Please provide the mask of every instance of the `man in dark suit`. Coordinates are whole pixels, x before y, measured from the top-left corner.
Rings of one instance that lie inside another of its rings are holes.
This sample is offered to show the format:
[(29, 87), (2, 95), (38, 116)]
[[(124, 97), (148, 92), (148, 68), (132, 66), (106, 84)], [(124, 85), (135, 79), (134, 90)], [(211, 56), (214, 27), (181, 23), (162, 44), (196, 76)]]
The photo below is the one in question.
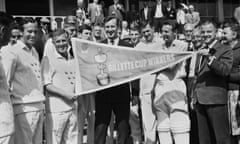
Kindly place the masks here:
[(110, 6), (109, 7), (108, 12), (108, 16), (114, 16), (118, 18), (118, 19), (122, 21), (124, 18), (125, 14), (125, 10), (123, 5), (119, 3), (119, 0), (113, 0), (114, 4)]
[[(97, 92), (95, 100), (96, 100), (96, 112), (95, 117), (96, 115), (95, 124), (95, 144), (105, 144), (106, 140), (107, 129), (111, 118), (112, 111), (113, 111), (115, 115), (118, 135), (118, 144), (126, 144), (129, 136), (129, 124), (130, 100), (130, 90), (128, 82), (127, 84), (123, 84)], [(120, 25), (120, 20), (115, 17), (109, 16), (111, 17), (107, 17), (104, 21), (104, 26), (106, 34), (107, 39), (102, 41), (102, 43), (118, 46), (125, 46), (130, 47), (131, 45), (125, 41), (121, 40), (118, 36), (117, 32)]]
[(151, 7), (150, 9), (149, 5), (147, 1), (144, 1), (143, 6), (145, 7), (141, 9), (140, 12), (140, 18), (141, 22), (145, 21), (149, 21), (152, 22), (151, 11)]
[(160, 28), (161, 28), (163, 23), (165, 20), (166, 15), (165, 8), (162, 2), (162, 0), (156, 0), (156, 5), (152, 7), (151, 17), (153, 18), (153, 22), (155, 30), (155, 32), (160, 32)]
[(216, 39), (216, 25), (212, 22), (207, 21), (201, 25), (202, 31), (202, 36), (205, 47), (200, 48), (196, 67), (197, 77), (196, 86), (194, 92), (194, 96), (193, 100), (195, 104), (195, 108), (196, 110), (198, 127), (199, 139), (199, 144), (231, 144), (230, 139), (228, 118), (227, 105), (227, 77), (229, 74), (232, 66), (233, 60), (233, 53), (230, 47), (223, 45), (218, 41)]

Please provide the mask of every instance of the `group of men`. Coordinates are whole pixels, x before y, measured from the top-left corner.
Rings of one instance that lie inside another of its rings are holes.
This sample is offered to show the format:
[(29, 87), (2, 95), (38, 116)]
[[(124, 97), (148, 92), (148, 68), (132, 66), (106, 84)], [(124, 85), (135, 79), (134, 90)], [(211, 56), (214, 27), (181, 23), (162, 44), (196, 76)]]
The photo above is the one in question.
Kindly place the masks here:
[[(187, 144), (191, 143), (208, 144), (231, 144), (231, 139), (228, 114), (228, 100), (229, 80), (236, 85), (239, 63), (234, 61), (237, 57), (233, 52), (234, 43), (230, 44), (231, 36), (228, 28), (235, 32), (232, 26), (227, 26), (223, 33), (225, 41), (223, 45), (216, 37), (217, 28), (214, 22), (207, 21), (198, 26), (189, 23), (184, 26), (185, 36), (183, 40), (178, 39), (175, 25), (169, 21), (163, 22), (161, 17), (157, 17), (154, 23), (146, 20), (141, 23), (140, 29), (133, 27), (129, 30), (129, 39), (121, 39), (121, 18), (117, 18), (117, 13), (113, 11), (113, 15), (105, 18), (103, 28), (97, 24), (92, 27), (84, 24), (77, 28), (71, 17), (67, 17), (63, 29), (55, 30), (45, 44), (43, 56), (41, 63), (35, 46), (38, 36), (38, 25), (34, 19), (24, 18), (19, 29), (22, 35), (11, 32), (10, 36), (20, 36), (15, 42), (1, 48), (1, 61), (0, 112), (4, 117), (0, 118), (0, 143), (7, 144), (39, 144), (43, 142), (43, 132), (47, 143), (51, 144), (66, 143), (82, 143), (83, 139), (85, 122), (87, 121), (88, 133), (88, 143), (105, 144), (109, 133), (109, 129), (117, 129), (117, 143), (122, 144), (133, 143), (137, 144), (143, 142), (147, 144), (154, 144), (158, 142), (162, 144)], [(143, 77), (139, 80), (123, 84), (90, 94), (79, 96), (75, 95), (75, 74), (74, 55), (72, 50), (71, 41), (73, 37), (116, 46), (123, 46), (131, 48), (161, 51), (174, 51), (178, 52), (195, 51), (197, 56), (187, 61), (181, 62), (161, 71)], [(7, 22), (0, 17), (0, 30), (7, 26)], [(191, 108), (196, 115), (193, 119), (189, 114)], [(156, 27), (160, 29), (161, 36), (155, 34)], [(141, 115), (134, 110), (135, 106), (141, 110)], [(156, 16), (161, 16), (160, 12), (156, 12)], [(231, 73), (234, 65), (234, 74)], [(101, 39), (103, 34), (106, 39)], [(115, 122), (115, 127), (110, 125)], [(42, 131), (45, 124), (45, 132)], [(145, 137), (142, 139), (142, 132)], [(117, 9), (121, 10), (120, 5)], [(157, 25), (158, 21), (162, 24)]]

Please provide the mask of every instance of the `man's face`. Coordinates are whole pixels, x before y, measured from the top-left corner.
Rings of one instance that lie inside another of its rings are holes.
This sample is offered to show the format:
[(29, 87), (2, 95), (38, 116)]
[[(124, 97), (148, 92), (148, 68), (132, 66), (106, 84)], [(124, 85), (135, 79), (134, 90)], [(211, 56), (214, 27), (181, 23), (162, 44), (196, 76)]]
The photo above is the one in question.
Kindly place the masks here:
[(163, 0), (157, 0), (157, 4), (160, 4), (162, 1)]
[(236, 39), (237, 33), (233, 31), (232, 30), (230, 27), (227, 27), (223, 29), (223, 37), (222, 42), (226, 44), (230, 43), (231, 42)]
[(105, 23), (105, 29), (106, 35), (108, 39), (113, 39), (117, 37), (117, 29), (118, 31), (117, 24), (117, 20), (115, 19), (111, 19), (111, 20)]
[(99, 37), (97, 38), (101, 37), (101, 27), (99, 26), (94, 26), (93, 31), (93, 33), (94, 37)]
[(97, 3), (98, 3), (98, 0), (95, 0), (92, 2)]
[(145, 27), (141, 30), (142, 34), (146, 41), (147, 42), (152, 42), (152, 41), (154, 37), (154, 31), (152, 27), (148, 24), (149, 25), (145, 25), (147, 26)]
[(197, 31), (193, 31), (192, 40), (193, 43), (196, 48), (199, 48), (202, 44), (203, 41), (202, 40), (201, 31), (199, 30), (195, 30)]
[(38, 26), (37, 28), (37, 23), (27, 23), (23, 25), (24, 30), (23, 31), (23, 40), (26, 45), (33, 46), (34, 42), (35, 44), (37, 34)]
[(119, 0), (113, 0), (114, 2), (114, 4), (118, 4)]
[(87, 40), (91, 40), (91, 31), (87, 29), (83, 29), (82, 33), (81, 34), (81, 39)]
[(135, 30), (130, 30), (130, 34), (129, 34), (132, 42), (135, 43), (137, 43), (139, 41), (140, 35), (139, 31)]
[(62, 34), (53, 38), (53, 42), (55, 46), (58, 53), (62, 55), (63, 55), (67, 54), (68, 50), (69, 42), (68, 44), (68, 39), (66, 34)]
[(186, 25), (184, 31), (186, 41), (191, 41), (192, 39), (192, 37), (193, 27), (189, 25)]
[(216, 29), (214, 25), (210, 23), (211, 24), (208, 24), (202, 25), (202, 31), (201, 35), (202, 33), (203, 42), (207, 44), (211, 44), (215, 39), (216, 35)]
[(65, 27), (64, 30), (68, 33), (70, 37), (76, 37), (77, 35), (77, 31), (75, 26), (73, 25), (69, 25)]
[(21, 39), (22, 35), (22, 32), (18, 29), (12, 29), (11, 32), (10, 43), (12, 44), (16, 43), (16, 41)]
[(189, 7), (190, 12), (194, 12), (194, 7), (195, 6), (191, 5)]
[(174, 36), (173, 27), (170, 25), (163, 25), (162, 30), (162, 37), (165, 42), (170, 43), (174, 40)]

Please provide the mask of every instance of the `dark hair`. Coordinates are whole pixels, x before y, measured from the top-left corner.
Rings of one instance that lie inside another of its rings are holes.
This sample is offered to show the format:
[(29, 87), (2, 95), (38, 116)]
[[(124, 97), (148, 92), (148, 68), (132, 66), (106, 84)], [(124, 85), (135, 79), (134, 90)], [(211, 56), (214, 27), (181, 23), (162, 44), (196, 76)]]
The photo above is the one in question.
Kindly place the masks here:
[(129, 31), (131, 32), (132, 31), (136, 31), (140, 32), (140, 31), (139, 27), (136, 26), (132, 28), (131, 27)]
[(120, 27), (122, 25), (120, 24), (121, 22), (117, 17), (113, 16), (107, 16), (104, 20), (104, 24), (105, 24), (113, 19), (117, 19), (116, 20), (117, 27)]
[(216, 28), (217, 28), (217, 25), (215, 21), (213, 20), (208, 20), (204, 21), (201, 25), (201, 26), (211, 24)]
[(19, 24), (15, 22), (12, 22), (7, 29), (7, 34), (6, 32), (8, 43), (12, 35), (12, 30), (15, 29), (22, 31), (22, 30)]
[(237, 33), (237, 39), (239, 39), (240, 37), (240, 25), (239, 27), (238, 23), (234, 22), (226, 22), (223, 24), (223, 28), (227, 28), (228, 27), (233, 31)]
[(92, 30), (91, 26), (84, 24), (80, 26), (79, 25), (78, 32), (82, 33), (84, 31), (82, 30), (87, 30), (92, 31)]
[(175, 32), (176, 30), (176, 26), (175, 25), (171, 23), (166, 21), (166, 23), (165, 21), (162, 25), (162, 27), (168, 25), (172, 27), (172, 31)]
[(23, 26), (28, 23), (36, 23), (37, 25), (37, 21), (31, 17), (26, 17), (22, 19), (20, 23), (20, 27), (22, 32), (24, 29), (24, 27)]
[(140, 24), (140, 29), (142, 29), (146, 27), (148, 24), (152, 29), (154, 27), (152, 22), (150, 21), (142, 21)]
[(61, 35), (64, 34), (68, 37), (68, 33), (63, 29), (56, 29), (56, 30), (52, 32), (52, 37), (53, 39), (56, 38), (56, 37)]

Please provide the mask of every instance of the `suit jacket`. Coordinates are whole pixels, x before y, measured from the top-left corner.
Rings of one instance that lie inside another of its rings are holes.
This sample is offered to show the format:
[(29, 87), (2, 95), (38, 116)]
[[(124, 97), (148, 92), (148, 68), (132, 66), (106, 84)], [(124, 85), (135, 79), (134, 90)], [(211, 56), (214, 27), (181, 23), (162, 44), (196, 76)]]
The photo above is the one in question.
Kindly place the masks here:
[(240, 90), (240, 41), (238, 41), (238, 42), (233, 48), (233, 64), (230, 75), (229, 76), (229, 80), (228, 78), (229, 84), (228, 89), (231, 90)]
[[(124, 83), (126, 84), (123, 84), (113, 87), (97, 92), (96, 97), (96, 101), (100, 102), (115, 103), (129, 103), (130, 101), (130, 90), (129, 83)], [(119, 40), (119, 41), (118, 45), (121, 46), (131, 47), (131, 45), (127, 42), (123, 40)], [(100, 43), (103, 43), (107, 44), (107, 38)]]
[[(150, 9), (152, 9), (151, 13), (151, 17), (154, 18), (155, 16), (157, 5), (154, 6)], [(163, 17), (166, 17), (166, 9), (164, 5), (163, 6), (163, 2), (161, 6), (162, 6), (162, 11)]]
[(199, 24), (200, 20), (200, 16), (199, 12), (193, 12), (192, 14), (188, 13), (185, 15), (185, 19), (186, 23), (189, 23), (194, 25), (195, 26)]
[(152, 9), (149, 7), (148, 6), (147, 17), (146, 19), (145, 16), (144, 9), (143, 7), (140, 11), (140, 20), (143, 21), (152, 21), (152, 18), (154, 17), (151, 16), (152, 12), (151, 13)]
[(174, 8), (172, 6), (168, 11), (167, 7), (164, 7), (165, 10), (164, 10), (166, 18), (167, 19), (172, 19), (172, 20), (176, 19), (176, 12)]
[(196, 66), (197, 77), (196, 86), (194, 91), (194, 95), (197, 100), (200, 104), (227, 104), (227, 77), (229, 74), (232, 66), (233, 60), (233, 53), (231, 48), (227, 46), (223, 45), (219, 42), (217, 42), (213, 47), (214, 50), (215, 48), (215, 53), (212, 55), (216, 57), (216, 59), (210, 64), (212, 65), (208, 65), (208, 61), (206, 57), (198, 55)]
[[(110, 5), (112, 6), (109, 6), (108, 13), (109, 16), (113, 16), (112, 15), (117, 17), (119, 20), (123, 20), (125, 15), (124, 14), (125, 12), (124, 11), (119, 9), (115, 9), (114, 5)], [(122, 8), (124, 6), (120, 4)]]

